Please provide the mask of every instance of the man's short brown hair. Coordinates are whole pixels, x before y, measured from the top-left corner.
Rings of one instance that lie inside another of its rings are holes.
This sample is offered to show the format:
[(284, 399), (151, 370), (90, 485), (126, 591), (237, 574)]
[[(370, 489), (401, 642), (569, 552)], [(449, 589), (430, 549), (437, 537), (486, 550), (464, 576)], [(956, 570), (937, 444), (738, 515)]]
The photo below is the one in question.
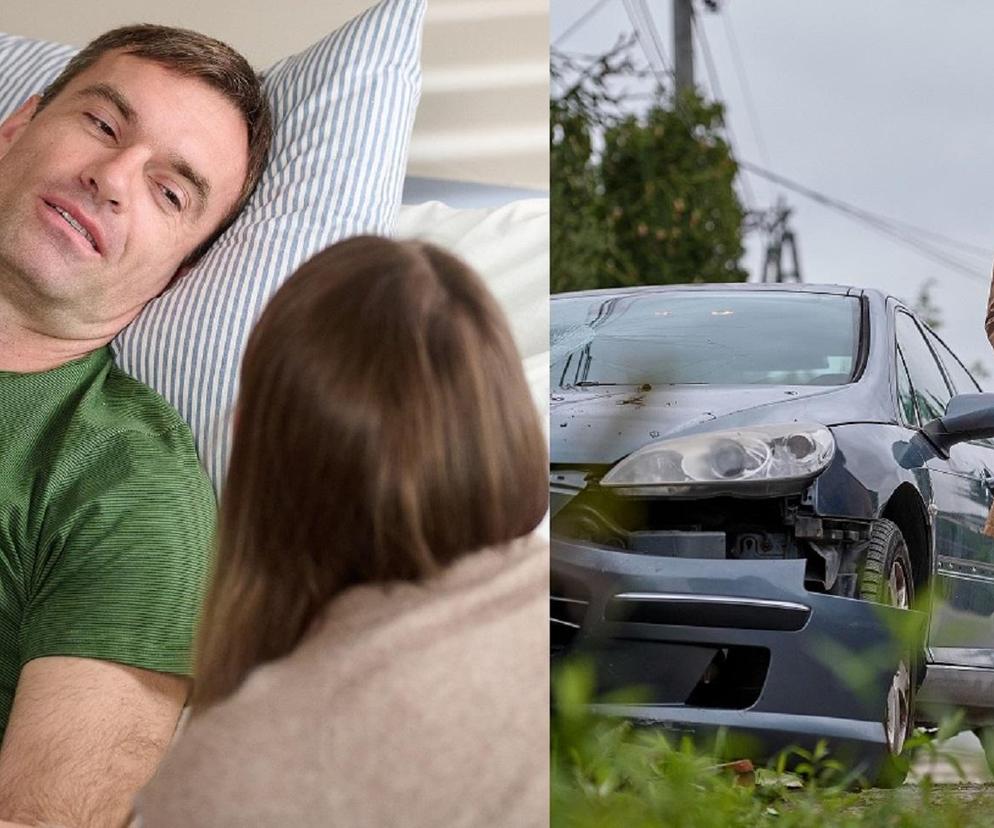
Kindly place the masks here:
[(72, 79), (94, 64), (107, 52), (118, 51), (154, 62), (182, 76), (196, 78), (219, 92), (237, 108), (244, 118), (248, 133), (248, 162), (246, 178), (239, 197), (213, 234), (187, 258), (186, 263), (191, 264), (201, 257), (213, 242), (235, 219), (252, 193), (264, 170), (272, 134), (271, 112), (258, 76), (243, 56), (223, 42), (191, 30), (151, 24), (140, 24), (114, 29), (96, 38), (73, 57), (60, 74), (43, 92), (37, 111), (41, 110), (64, 89)]

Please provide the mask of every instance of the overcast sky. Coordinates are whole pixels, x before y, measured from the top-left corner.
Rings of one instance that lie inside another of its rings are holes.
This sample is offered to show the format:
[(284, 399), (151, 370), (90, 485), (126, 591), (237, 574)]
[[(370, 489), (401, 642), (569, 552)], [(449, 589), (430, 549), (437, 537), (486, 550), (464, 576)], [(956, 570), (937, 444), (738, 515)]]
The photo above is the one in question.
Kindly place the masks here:
[[(936, 279), (931, 293), (942, 314), (940, 334), (968, 365), (979, 359), (994, 377), (994, 353), (984, 335), (983, 322), (994, 251), (994, 7), (990, 0), (722, 0), (719, 14), (706, 12), (698, 1), (698, 19), (712, 54), (737, 155), (813, 189), (880, 215), (904, 221), (953, 238), (980, 252), (942, 247), (968, 268), (968, 275), (934, 262), (912, 249), (801, 196), (749, 175), (750, 190), (758, 206), (770, 206), (781, 192), (794, 210), (792, 223), (798, 238), (804, 280), (876, 287), (913, 302), (925, 280)], [(568, 51), (603, 54), (623, 33), (632, 31), (624, 0), (604, 0), (598, 12), (556, 47)], [(550, 0), (552, 43), (595, 4), (595, 0)], [(646, 0), (671, 65), (673, 53), (671, 0)], [(744, 264), (755, 281), (759, 269), (762, 239), (752, 237)], [(695, 44), (697, 84), (709, 90), (710, 79), (700, 47)], [(745, 75), (757, 124), (750, 117), (741, 75)], [(732, 43), (737, 43), (743, 71), (739, 72)], [(980, 382), (994, 391), (994, 378)]]

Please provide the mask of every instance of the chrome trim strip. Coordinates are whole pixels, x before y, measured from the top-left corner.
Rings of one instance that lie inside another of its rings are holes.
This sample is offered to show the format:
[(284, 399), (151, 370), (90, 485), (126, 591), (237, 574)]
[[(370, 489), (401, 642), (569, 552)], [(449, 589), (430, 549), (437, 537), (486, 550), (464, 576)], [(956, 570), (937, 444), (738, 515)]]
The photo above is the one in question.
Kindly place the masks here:
[(559, 619), (555, 618), (550, 618), (550, 623), (558, 624), (579, 630), (581, 627), (580, 625)]
[(574, 599), (552, 595), (550, 595), (550, 600), (555, 601), (566, 603), (569, 603), (587, 606), (591, 602), (578, 599)]
[(990, 585), (994, 577), (985, 574), (977, 573), (969, 573), (946, 569), (937, 568), (936, 573), (944, 577), (958, 579), (966, 581), (983, 583)]
[(715, 603), (776, 609), (788, 611), (799, 611), (810, 612), (810, 607), (799, 603), (767, 599), (714, 595), (708, 595), (677, 593), (657, 593), (633, 592), (614, 595), (614, 600), (631, 601), (661, 602), (708, 603)]
[(945, 555), (939, 554), (937, 560), (940, 569), (944, 565), (951, 571), (966, 574), (978, 574), (985, 573), (994, 577), (994, 562), (970, 559), (957, 556)]

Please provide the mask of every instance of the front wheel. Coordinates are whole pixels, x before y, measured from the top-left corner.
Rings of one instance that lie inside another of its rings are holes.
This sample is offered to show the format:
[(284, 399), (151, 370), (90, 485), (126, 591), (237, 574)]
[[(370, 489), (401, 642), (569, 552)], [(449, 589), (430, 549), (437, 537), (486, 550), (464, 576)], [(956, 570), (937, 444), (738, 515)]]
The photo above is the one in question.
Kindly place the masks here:
[[(910, 558), (905, 540), (897, 525), (888, 520), (882, 519), (874, 522), (858, 581), (857, 593), (860, 598), (902, 609), (909, 609), (915, 596)], [(904, 650), (892, 677), (882, 721), (886, 738), (887, 754), (873, 783), (877, 787), (896, 787), (903, 783), (910, 769), (910, 759), (903, 754), (905, 742), (913, 731), (917, 660), (915, 653), (909, 647)]]
[(980, 741), (983, 748), (988, 768), (993, 775), (994, 773), (994, 726), (984, 726), (973, 730)]

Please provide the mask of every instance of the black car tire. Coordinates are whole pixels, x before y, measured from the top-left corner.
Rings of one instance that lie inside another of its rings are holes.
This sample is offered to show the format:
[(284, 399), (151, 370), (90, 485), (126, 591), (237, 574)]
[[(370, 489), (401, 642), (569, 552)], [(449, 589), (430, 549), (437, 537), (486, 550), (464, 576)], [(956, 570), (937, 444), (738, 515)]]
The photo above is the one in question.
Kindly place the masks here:
[(974, 729), (974, 733), (978, 738), (983, 748), (988, 768), (993, 775), (994, 773), (994, 726), (979, 727)]
[[(897, 607), (910, 608), (914, 597), (914, 586), (910, 558), (905, 540), (898, 526), (885, 518), (874, 522), (859, 576), (857, 594), (862, 599)], [(921, 657), (910, 649), (899, 663), (892, 680), (882, 723), (885, 729), (888, 751), (872, 783), (875, 787), (888, 788), (897, 787), (903, 783), (910, 769), (911, 760), (904, 748), (905, 741), (912, 735), (914, 723), (914, 710), (918, 667)]]

